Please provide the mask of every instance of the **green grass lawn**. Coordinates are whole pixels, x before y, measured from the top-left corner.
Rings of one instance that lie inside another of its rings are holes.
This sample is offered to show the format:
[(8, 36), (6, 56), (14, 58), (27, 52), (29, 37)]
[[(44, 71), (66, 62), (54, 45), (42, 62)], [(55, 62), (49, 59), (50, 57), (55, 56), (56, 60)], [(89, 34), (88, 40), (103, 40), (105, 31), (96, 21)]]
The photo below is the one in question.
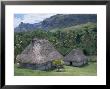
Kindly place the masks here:
[(63, 68), (65, 68), (64, 72), (57, 72), (56, 70), (48, 71), (33, 70), (29, 69), (17, 68), (15, 64), (14, 73), (14, 75), (17, 76), (96, 76), (97, 74), (97, 63), (95, 62), (89, 62), (89, 64), (85, 66), (81, 67), (66, 66)]

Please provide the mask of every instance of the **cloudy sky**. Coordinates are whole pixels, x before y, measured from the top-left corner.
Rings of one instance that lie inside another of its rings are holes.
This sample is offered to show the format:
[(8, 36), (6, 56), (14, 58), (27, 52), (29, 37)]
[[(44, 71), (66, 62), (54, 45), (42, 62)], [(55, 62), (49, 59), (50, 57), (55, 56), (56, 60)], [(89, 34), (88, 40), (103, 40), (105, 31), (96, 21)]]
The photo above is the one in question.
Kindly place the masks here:
[(16, 27), (21, 23), (19, 22), (29, 23), (33, 23), (31, 24), (36, 23), (37, 23), (44, 20), (45, 19), (50, 17), (56, 14), (14, 14), (14, 27)]

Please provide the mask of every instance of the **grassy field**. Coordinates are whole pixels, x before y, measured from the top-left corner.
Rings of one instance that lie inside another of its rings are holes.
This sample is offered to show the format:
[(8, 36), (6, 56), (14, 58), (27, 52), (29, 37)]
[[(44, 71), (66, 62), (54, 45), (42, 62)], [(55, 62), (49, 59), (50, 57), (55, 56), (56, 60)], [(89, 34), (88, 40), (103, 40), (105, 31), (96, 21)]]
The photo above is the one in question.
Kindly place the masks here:
[(95, 62), (89, 62), (89, 64), (83, 67), (79, 67), (65, 66), (65, 68), (64, 72), (57, 72), (56, 70), (48, 71), (33, 70), (29, 69), (17, 68), (15, 64), (14, 76), (15, 75), (16, 76), (96, 76), (97, 74), (97, 63)]

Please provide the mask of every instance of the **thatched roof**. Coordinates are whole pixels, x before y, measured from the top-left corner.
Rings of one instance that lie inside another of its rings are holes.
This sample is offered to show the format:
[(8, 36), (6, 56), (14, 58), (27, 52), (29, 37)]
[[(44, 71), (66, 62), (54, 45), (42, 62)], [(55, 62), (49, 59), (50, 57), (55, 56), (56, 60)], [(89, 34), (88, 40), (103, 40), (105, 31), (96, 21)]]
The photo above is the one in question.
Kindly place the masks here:
[(73, 49), (69, 54), (64, 57), (64, 61), (70, 61), (77, 62), (81, 62), (85, 60), (87, 60), (87, 58), (84, 54), (82, 50), (78, 49)]
[(32, 41), (25, 49), (21, 54), (17, 56), (16, 60), (18, 61), (16, 62), (25, 63), (40, 64), (50, 61), (57, 59), (62, 59), (63, 57), (51, 44), (48, 40), (35, 38), (35, 39), (32, 40)]

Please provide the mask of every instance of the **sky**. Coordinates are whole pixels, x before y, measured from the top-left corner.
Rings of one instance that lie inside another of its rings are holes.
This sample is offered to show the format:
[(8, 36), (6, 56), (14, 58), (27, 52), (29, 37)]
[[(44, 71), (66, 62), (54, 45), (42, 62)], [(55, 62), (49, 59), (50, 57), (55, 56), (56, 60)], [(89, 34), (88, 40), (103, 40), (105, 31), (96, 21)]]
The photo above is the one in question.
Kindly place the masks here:
[(22, 22), (27, 23), (31, 23), (31, 24), (40, 22), (47, 18), (48, 18), (52, 16), (56, 14), (33, 14), (29, 13), (31, 14), (14, 14), (14, 27), (16, 27)]

